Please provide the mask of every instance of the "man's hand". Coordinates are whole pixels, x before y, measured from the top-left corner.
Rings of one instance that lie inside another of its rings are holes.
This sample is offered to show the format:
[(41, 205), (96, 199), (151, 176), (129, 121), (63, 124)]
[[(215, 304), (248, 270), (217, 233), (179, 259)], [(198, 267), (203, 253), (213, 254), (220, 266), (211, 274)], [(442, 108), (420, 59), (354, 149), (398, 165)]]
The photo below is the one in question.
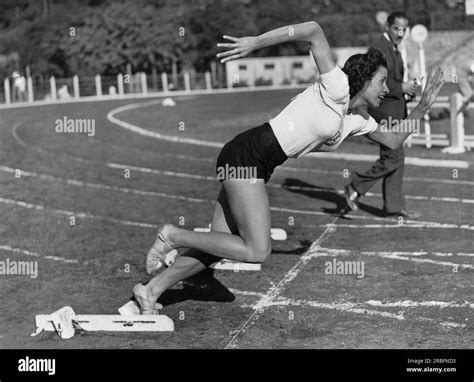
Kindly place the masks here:
[(259, 48), (258, 41), (258, 37), (247, 37), (237, 38), (230, 36), (223, 35), (223, 38), (234, 42), (232, 43), (218, 43), (217, 46), (223, 48), (227, 48), (228, 50), (224, 52), (217, 54), (216, 56), (221, 59), (221, 63), (225, 63), (225, 62), (238, 59), (246, 56), (255, 50)]
[(413, 82), (403, 82), (402, 85), (402, 90), (404, 94), (407, 94), (413, 97), (416, 93), (417, 85)]
[(428, 75), (427, 82), (419, 103), (420, 107), (427, 111), (435, 101), (438, 94), (444, 84), (443, 74), (442, 69), (438, 67), (434, 74), (432, 68), (429, 69)]

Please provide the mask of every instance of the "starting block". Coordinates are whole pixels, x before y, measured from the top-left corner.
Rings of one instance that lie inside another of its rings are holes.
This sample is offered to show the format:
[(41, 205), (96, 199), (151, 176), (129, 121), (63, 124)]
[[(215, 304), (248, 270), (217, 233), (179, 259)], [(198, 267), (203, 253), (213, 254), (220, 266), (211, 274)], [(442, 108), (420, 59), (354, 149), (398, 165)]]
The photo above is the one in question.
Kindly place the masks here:
[[(241, 262), (225, 259), (222, 260), (211, 265), (210, 268), (218, 270), (230, 270), (235, 272), (246, 271), (261, 271), (261, 264), (253, 263), (247, 263)], [(278, 228), (271, 228), (271, 236), (272, 240), (278, 241), (282, 241), (287, 239), (287, 234), (285, 230)], [(211, 224), (207, 227), (202, 227), (194, 228), (195, 232), (211, 232)]]
[(234, 261), (232, 260), (224, 259), (211, 265), (210, 268), (218, 270), (230, 270), (235, 272), (246, 271), (261, 271), (261, 264), (257, 263), (247, 263)]
[[(277, 241), (282, 241), (287, 240), (287, 234), (285, 230), (280, 228), (271, 228), (271, 239)], [(196, 232), (211, 232), (211, 225), (210, 223), (208, 227), (200, 227), (194, 228), (195, 233)]]
[(74, 336), (75, 330), (94, 331), (134, 332), (174, 331), (174, 323), (167, 315), (142, 315), (138, 314), (116, 315), (76, 315), (74, 311), (71, 307), (67, 306), (49, 315), (41, 314), (35, 316), (36, 330), (31, 336), (35, 336), (39, 334), (43, 331), (54, 331), (63, 339), (69, 339)]

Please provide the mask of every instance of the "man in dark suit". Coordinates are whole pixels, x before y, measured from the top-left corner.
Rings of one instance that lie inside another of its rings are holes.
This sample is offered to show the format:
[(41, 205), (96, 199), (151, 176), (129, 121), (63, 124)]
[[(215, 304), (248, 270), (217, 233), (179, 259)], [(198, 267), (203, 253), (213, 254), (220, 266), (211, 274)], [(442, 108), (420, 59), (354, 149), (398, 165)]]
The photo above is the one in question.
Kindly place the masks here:
[[(388, 216), (401, 217), (412, 219), (419, 218), (418, 214), (406, 210), (404, 197), (402, 189), (405, 153), (402, 145), (397, 149), (393, 150), (380, 144), (380, 157), (366, 173), (355, 172), (352, 178), (351, 183), (345, 186), (345, 196), (350, 209), (358, 210), (358, 199), (376, 184), (379, 180), (383, 178), (383, 187), (384, 213)], [(398, 46), (401, 42), (409, 25), (408, 17), (405, 13), (398, 11), (391, 13), (388, 17), (385, 33), (372, 45), (382, 51), (387, 61), (388, 67), (387, 85), (390, 91), (385, 97), (378, 108), (368, 108), (369, 114), (378, 122), (392, 120), (400, 120), (406, 118), (407, 114), (406, 102), (403, 94), (413, 97), (416, 91), (416, 83), (403, 83), (404, 73), (404, 64)]]

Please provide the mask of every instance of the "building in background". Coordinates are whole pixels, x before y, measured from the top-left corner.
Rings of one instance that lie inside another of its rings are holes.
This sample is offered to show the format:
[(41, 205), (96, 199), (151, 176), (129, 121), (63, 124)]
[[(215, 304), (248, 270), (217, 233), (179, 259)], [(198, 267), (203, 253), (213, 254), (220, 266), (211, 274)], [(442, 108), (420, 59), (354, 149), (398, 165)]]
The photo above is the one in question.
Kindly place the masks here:
[[(304, 83), (310, 83), (316, 81), (319, 75), (315, 64), (310, 54), (303, 56), (265, 57), (247, 58), (226, 62), (226, 71), (227, 83), (234, 87), (268, 85), (282, 85)], [(346, 48), (336, 48), (332, 50), (337, 63), (341, 68), (351, 55), (366, 52), (367, 47), (350, 47)]]

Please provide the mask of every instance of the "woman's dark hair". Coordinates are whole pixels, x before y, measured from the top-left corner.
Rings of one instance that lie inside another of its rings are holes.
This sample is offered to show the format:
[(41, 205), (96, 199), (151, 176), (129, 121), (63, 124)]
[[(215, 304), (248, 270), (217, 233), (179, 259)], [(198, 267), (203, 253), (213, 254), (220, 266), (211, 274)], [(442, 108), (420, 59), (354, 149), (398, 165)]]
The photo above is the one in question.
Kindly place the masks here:
[(342, 69), (348, 77), (350, 92), (350, 98), (354, 97), (357, 93), (363, 89), (367, 81), (370, 81), (378, 70), (380, 66), (387, 68), (387, 63), (383, 54), (380, 50), (370, 47), (367, 53), (354, 55), (349, 58)]

